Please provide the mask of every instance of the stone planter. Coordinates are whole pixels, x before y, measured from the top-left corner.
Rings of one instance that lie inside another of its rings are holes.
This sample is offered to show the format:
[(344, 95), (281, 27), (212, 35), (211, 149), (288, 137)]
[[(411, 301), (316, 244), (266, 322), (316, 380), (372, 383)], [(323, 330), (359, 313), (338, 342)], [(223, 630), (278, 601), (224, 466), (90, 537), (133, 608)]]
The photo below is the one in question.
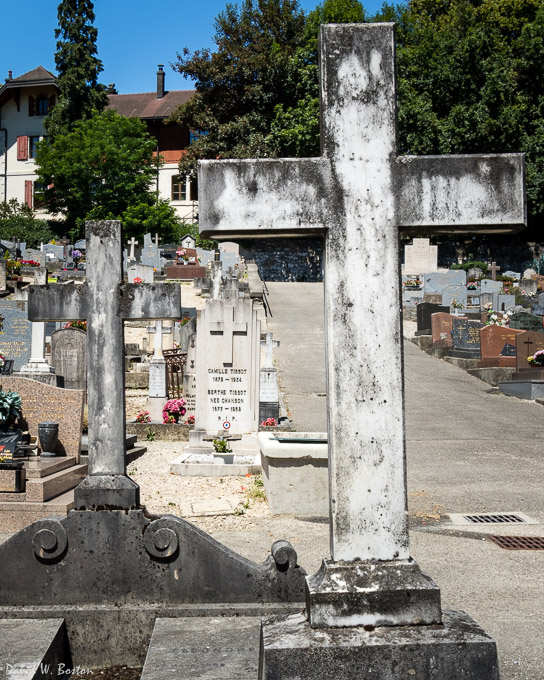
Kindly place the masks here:
[(329, 511), (328, 476), (328, 446), (326, 433), (306, 433), (294, 432), (278, 433), (281, 442), (268, 432), (259, 432), (257, 439), (260, 450), (264, 484), (271, 514), (276, 515), (286, 514), (305, 517), (328, 517)]
[(57, 455), (56, 451), (58, 439), (59, 425), (58, 423), (48, 422), (43, 422), (38, 424), (38, 433), (40, 444), (42, 457), (54, 457)]
[(23, 462), (5, 462), (0, 464), (0, 492), (15, 493), (21, 493), (25, 491), (25, 483), (26, 477), (25, 470), (23, 466)]

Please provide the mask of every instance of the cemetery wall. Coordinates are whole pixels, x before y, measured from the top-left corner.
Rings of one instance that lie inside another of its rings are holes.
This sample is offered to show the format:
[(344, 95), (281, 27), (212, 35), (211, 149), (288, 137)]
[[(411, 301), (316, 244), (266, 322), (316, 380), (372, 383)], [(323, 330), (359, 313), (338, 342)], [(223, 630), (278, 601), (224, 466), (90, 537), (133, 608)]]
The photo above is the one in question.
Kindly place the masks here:
[(266, 281), (283, 281), (312, 282), (322, 281), (322, 257), (323, 247), (322, 240), (318, 238), (279, 238), (275, 239), (259, 239), (240, 241), (240, 253), (248, 260), (255, 260), (258, 267), (261, 278)]

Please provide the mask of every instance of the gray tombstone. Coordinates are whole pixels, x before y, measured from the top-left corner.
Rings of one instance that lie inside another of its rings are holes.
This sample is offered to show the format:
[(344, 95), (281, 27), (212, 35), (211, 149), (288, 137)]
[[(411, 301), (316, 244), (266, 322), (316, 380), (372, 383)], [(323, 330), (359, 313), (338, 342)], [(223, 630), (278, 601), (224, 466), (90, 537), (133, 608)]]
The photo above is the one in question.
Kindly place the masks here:
[(504, 272), (504, 276), (519, 281), (521, 278), (521, 273), (509, 270)]
[(23, 251), (22, 258), (24, 260), (31, 260), (37, 262), (43, 267), (46, 263), (46, 258), (45, 253), (39, 250), (27, 248)]
[(156, 270), (161, 270), (161, 260), (158, 247), (152, 239), (151, 234), (144, 234), (144, 243), (140, 258), (141, 264), (151, 267)]
[(20, 370), (23, 365), (27, 363), (31, 355), (32, 333), (32, 323), (28, 320), (27, 313), (27, 302), (24, 300), (2, 300), (0, 303), (0, 352), (5, 358), (14, 360), (13, 370), (16, 372)]
[(447, 286), (442, 292), (442, 305), (446, 307), (452, 307), (454, 300), (458, 303), (462, 304), (464, 309), (467, 305), (467, 291), (465, 286)]
[(466, 286), (466, 272), (463, 270), (451, 270), (447, 272), (433, 272), (424, 274), (423, 280), (424, 284), (424, 290), (425, 294), (441, 293), (446, 288), (450, 286)]
[(484, 279), (480, 281), (480, 287), (481, 293), (499, 293), (503, 286), (502, 282), (498, 281), (494, 281), (490, 279)]
[(544, 293), (541, 293), (538, 297), (538, 304), (539, 306), (544, 307)]
[(128, 283), (140, 283), (135, 281), (135, 279), (140, 279), (144, 283), (153, 283), (154, 279), (154, 267), (135, 262), (128, 263), (127, 273)]
[(44, 244), (42, 253), (43, 252), (46, 258), (46, 261), (64, 261), (64, 247), (59, 245), (53, 244)]
[(86, 389), (86, 346), (87, 334), (85, 331), (75, 328), (63, 328), (53, 333), (51, 337), (51, 364), (54, 368), (57, 375), (61, 377), (61, 386), (68, 389)]
[(510, 318), (510, 328), (527, 331), (544, 332), (542, 317), (525, 312), (515, 312)]
[(467, 273), (467, 277), (468, 279), (475, 278), (473, 279), (478, 279), (482, 276), (483, 272), (480, 268), (474, 267), (476, 268), (470, 268)]
[(7, 263), (6, 259), (0, 257), (0, 292), (6, 291), (7, 285)]
[(486, 305), (490, 305), (494, 308), (496, 300), (497, 294), (491, 293), (480, 293), (480, 308), (482, 311), (486, 311)]
[(519, 283), (519, 288), (523, 291), (529, 295), (536, 295), (538, 290), (538, 282), (535, 280), (522, 278)]
[(497, 304), (496, 311), (508, 311), (514, 307), (516, 303), (515, 302), (515, 295), (497, 295)]

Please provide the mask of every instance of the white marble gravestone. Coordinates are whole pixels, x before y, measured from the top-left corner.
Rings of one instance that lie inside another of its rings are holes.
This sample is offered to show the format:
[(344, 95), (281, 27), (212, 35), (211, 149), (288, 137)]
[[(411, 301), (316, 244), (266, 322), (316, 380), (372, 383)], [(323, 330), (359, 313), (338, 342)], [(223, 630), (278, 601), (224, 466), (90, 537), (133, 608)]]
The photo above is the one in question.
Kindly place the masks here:
[(197, 380), (195, 429), (214, 435), (221, 434), (241, 434), (257, 430), (259, 387), (260, 322), (250, 299), (235, 300), (209, 300), (198, 321), (198, 340), (196, 350), (196, 364)]
[(149, 366), (149, 381), (147, 407), (152, 422), (162, 422), (162, 411), (167, 399), (167, 387), (166, 364), (162, 350), (162, 320), (157, 320), (155, 324), (155, 334), (154, 353)]
[[(328, 428), (331, 518), (331, 559), (325, 559), (321, 571), (307, 579), (307, 614), (262, 622), (261, 677), (280, 677), (287, 665), (292, 676), (305, 674), (311, 659), (319, 658), (321, 677), (333, 677), (339, 663), (352, 665), (353, 673), (373, 661), (385, 678), (403, 678), (414, 674), (406, 645), (415, 645), (419, 664), (427, 668), (439, 658), (441, 680), (458, 680), (461, 662), (472, 679), (478, 667), (488, 680), (499, 677), (495, 645), (469, 618), (450, 613), (442, 618), (439, 589), (410, 558), (407, 524), (405, 442), (402, 361), (392, 362), (402, 351), (400, 311), (398, 229), (433, 232), (509, 231), (525, 226), (523, 157), (517, 154), (444, 157), (397, 157), (395, 70), (395, 33), (393, 24), (322, 25), (320, 35), (322, 158), (200, 162), (200, 231), (207, 238), (232, 239), (251, 235), (325, 234), (325, 297), (328, 400)], [(426, 631), (442, 622), (443, 636), (429, 646)], [(474, 640), (482, 641), (481, 655), (472, 653)], [(379, 632), (383, 626), (392, 627), (387, 641)], [(378, 632), (363, 631), (367, 644), (359, 641), (363, 625)]]
[(434, 246), (430, 245), (430, 239), (426, 238), (414, 238), (412, 244), (405, 246), (405, 262), (403, 266), (403, 273), (417, 275), (438, 271), (438, 246)]

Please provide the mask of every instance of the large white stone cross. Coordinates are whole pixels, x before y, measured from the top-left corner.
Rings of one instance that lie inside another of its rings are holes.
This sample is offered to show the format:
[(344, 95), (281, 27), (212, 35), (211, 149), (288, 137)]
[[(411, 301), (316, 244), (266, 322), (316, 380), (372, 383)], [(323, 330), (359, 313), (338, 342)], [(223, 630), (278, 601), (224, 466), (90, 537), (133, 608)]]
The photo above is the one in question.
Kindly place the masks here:
[(62, 320), (87, 320), (87, 370), (89, 429), (89, 477), (78, 489), (85, 485), (98, 491), (105, 498), (117, 498), (121, 507), (131, 495), (132, 483), (125, 477), (125, 411), (123, 319), (150, 319), (179, 318), (181, 306), (180, 288), (178, 284), (132, 284), (123, 282), (121, 244), (121, 223), (116, 221), (87, 222), (86, 283), (80, 286), (30, 286), (28, 301), (28, 318), (33, 321)]
[(130, 247), (130, 253), (128, 257), (128, 259), (133, 260), (135, 259), (135, 245), (138, 245), (138, 241), (133, 237), (126, 243), (131, 246)]
[[(208, 238), (221, 239), (324, 233), (325, 239), (325, 296), (331, 526), (331, 551), (334, 562), (406, 560), (409, 556), (407, 516), (399, 248), (399, 229), (428, 232), (512, 231), (526, 224), (523, 184), (524, 162), (523, 155), (397, 156), (395, 65), (395, 35), (394, 24), (322, 25), (321, 30), (321, 158), (302, 159), (202, 161), (199, 171), (201, 233)], [(352, 625), (347, 613), (338, 625)], [(385, 616), (387, 623), (399, 621)]]
[[(222, 355), (221, 361), (225, 365), (230, 366), (233, 362), (233, 335), (238, 334), (247, 335), (247, 322), (237, 321), (234, 320), (234, 306), (226, 304), (222, 306), (222, 321), (210, 321), (209, 326), (211, 334), (223, 334)], [(212, 311), (216, 311), (216, 306)]]

